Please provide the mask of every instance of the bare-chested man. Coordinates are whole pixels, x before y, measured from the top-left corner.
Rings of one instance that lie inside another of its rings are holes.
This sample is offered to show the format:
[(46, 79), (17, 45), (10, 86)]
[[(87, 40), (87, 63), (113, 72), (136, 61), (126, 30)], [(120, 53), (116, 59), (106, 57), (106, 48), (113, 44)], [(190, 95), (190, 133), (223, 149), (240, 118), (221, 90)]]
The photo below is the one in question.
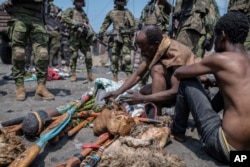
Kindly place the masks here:
[[(180, 84), (176, 104), (174, 119), (172, 129), (172, 133), (175, 137), (175, 140), (184, 141), (185, 133), (187, 125), (188, 115), (191, 112), (197, 127), (201, 142), (208, 154), (220, 161), (226, 163), (230, 162), (229, 155), (230, 150), (250, 150), (250, 108), (249, 104), (250, 100), (250, 58), (243, 45), (248, 33), (249, 26), (247, 17), (243, 14), (235, 12), (229, 12), (219, 19), (214, 29), (215, 35), (215, 53), (204, 58), (201, 62), (188, 66), (178, 68), (173, 75), (180, 80)], [(205, 74), (214, 74), (218, 86), (223, 99), (224, 107), (224, 112), (222, 120), (215, 110), (206, 96), (202, 87), (199, 81), (196, 77)]]
[(167, 35), (162, 35), (162, 31), (158, 26), (154, 25), (150, 25), (145, 27), (140, 31), (137, 32), (136, 42), (137, 46), (141, 49), (141, 53), (143, 57), (143, 60), (139, 67), (126, 81), (118, 90), (110, 93), (105, 96), (105, 100), (111, 96), (116, 97), (131, 88), (132, 88), (148, 71), (152, 79), (152, 84), (146, 85), (138, 92), (131, 94), (128, 96), (123, 97), (123, 100), (130, 104), (136, 104), (144, 102), (152, 102), (156, 104), (159, 110), (158, 116), (161, 112), (160, 108), (163, 105), (175, 105), (176, 96), (178, 91), (179, 82), (173, 75), (173, 73), (177, 67), (182, 66), (193, 64), (195, 56), (194, 55), (189, 48), (177, 41), (170, 39)]

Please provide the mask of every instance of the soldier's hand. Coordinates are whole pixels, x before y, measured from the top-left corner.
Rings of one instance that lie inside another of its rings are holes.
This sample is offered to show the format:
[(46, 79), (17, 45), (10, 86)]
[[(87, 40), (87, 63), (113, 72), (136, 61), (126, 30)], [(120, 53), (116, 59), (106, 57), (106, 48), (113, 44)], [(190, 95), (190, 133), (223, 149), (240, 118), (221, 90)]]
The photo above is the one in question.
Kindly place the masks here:
[(204, 49), (206, 49), (206, 51), (210, 51), (212, 49), (213, 45), (213, 38), (209, 39), (206, 39), (203, 45)]
[(75, 27), (79, 28), (77, 27), (81, 27), (85, 24), (81, 23), (77, 23), (76, 22)]
[(103, 35), (104, 37), (103, 33), (100, 33), (96, 36), (102, 41), (103, 41), (103, 37), (104, 39)]
[(142, 24), (140, 22), (138, 25), (138, 30), (141, 30), (142, 28)]

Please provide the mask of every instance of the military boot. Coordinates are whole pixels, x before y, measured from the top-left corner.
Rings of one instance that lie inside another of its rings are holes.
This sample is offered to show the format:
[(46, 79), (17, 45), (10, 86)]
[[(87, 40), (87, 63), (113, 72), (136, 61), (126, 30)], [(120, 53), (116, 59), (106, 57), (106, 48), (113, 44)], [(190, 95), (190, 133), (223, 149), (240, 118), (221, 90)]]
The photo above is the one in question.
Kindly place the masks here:
[(73, 71), (70, 79), (71, 82), (76, 82), (77, 78), (76, 77), (76, 73), (74, 72)]
[(118, 82), (118, 76), (119, 75), (115, 74), (113, 76), (113, 81)]
[(45, 84), (38, 84), (35, 95), (35, 99), (51, 100), (54, 100), (55, 99), (54, 95), (49, 92), (45, 86)]
[(17, 85), (16, 92), (16, 100), (20, 101), (24, 101), (26, 97), (26, 91), (24, 85), (19, 85), (18, 87)]
[(88, 74), (88, 80), (92, 82), (93, 80), (94, 82), (94, 76), (93, 78), (92, 72), (88, 72), (87, 76)]

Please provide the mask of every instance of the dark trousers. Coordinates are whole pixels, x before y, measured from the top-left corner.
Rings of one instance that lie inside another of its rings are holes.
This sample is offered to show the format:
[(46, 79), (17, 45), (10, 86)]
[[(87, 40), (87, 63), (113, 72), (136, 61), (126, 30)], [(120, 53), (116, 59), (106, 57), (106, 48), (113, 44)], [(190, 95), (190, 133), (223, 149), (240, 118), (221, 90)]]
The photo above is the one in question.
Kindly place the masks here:
[(172, 132), (177, 135), (184, 136), (185, 134), (188, 122), (189, 114), (191, 112), (197, 128), (201, 143), (207, 153), (211, 156), (219, 161), (224, 163), (228, 163), (223, 150), (222, 146), (219, 141), (219, 128), (221, 127), (222, 121), (219, 115), (214, 110), (209, 99), (206, 95), (204, 90), (199, 80), (195, 78), (193, 79), (185, 79), (180, 82), (179, 90), (176, 103), (174, 119), (172, 127)]

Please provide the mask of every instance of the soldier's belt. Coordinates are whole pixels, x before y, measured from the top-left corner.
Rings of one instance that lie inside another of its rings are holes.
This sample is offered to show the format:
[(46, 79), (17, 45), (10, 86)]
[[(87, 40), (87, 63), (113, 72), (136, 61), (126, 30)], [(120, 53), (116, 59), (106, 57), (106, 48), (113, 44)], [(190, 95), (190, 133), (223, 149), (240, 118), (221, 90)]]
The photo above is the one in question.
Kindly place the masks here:
[(35, 11), (32, 11), (28, 9), (26, 9), (22, 7), (13, 7), (12, 9), (11, 7), (10, 13), (15, 14), (13, 13), (18, 13), (25, 14), (36, 17), (37, 18), (43, 18), (43, 14), (39, 12)]

